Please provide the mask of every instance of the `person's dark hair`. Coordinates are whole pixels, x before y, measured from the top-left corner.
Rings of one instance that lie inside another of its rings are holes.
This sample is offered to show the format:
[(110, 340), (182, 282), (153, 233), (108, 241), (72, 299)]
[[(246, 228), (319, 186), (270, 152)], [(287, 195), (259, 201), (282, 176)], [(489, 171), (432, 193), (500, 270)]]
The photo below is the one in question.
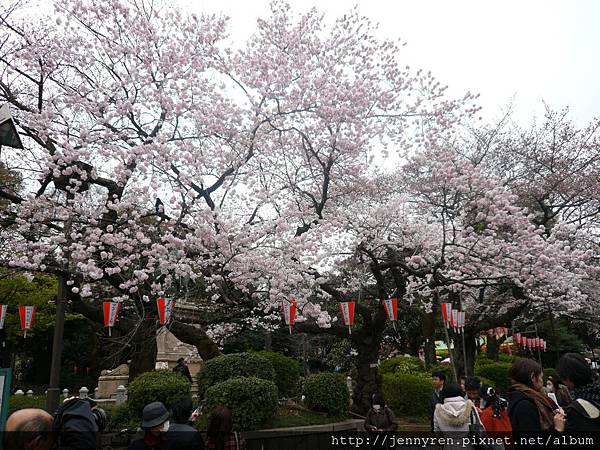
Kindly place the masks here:
[(224, 406), (217, 406), (209, 417), (207, 428), (207, 436), (214, 441), (216, 450), (224, 450), (224, 446), (227, 439), (233, 429), (233, 422), (232, 413), (230, 409)]
[(492, 386), (488, 384), (483, 384), (479, 390), (479, 394), (481, 398), (485, 401), (486, 407), (490, 407), (493, 408), (493, 416), (498, 418), (501, 414), (502, 410), (507, 408), (508, 404), (506, 400), (500, 397)]
[(171, 406), (172, 412), (172, 418), (174, 423), (181, 424), (185, 424), (189, 419), (192, 413), (193, 409), (192, 399), (188, 394), (184, 394), (174, 401)]
[(526, 358), (515, 360), (508, 372), (508, 377), (512, 384), (520, 383), (533, 388), (532, 375), (538, 375), (542, 373), (542, 367), (534, 360)]
[(593, 382), (594, 378), (591, 368), (583, 356), (576, 353), (567, 353), (560, 358), (556, 367), (557, 373), (561, 379), (568, 380), (574, 384), (576, 388), (582, 387)]
[(386, 405), (385, 399), (384, 398), (382, 394), (376, 393), (372, 396), (371, 406), (377, 404), (382, 406), (380, 407), (385, 407)]
[(186, 361), (185, 360), (183, 357), (181, 357), (177, 360), (177, 364), (180, 364)]
[(465, 390), (475, 390), (479, 391), (479, 390), (481, 386), (481, 381), (479, 378), (475, 377), (467, 377), (465, 381)]
[(53, 431), (53, 422), (44, 416), (36, 415), (23, 422), (20, 426), (9, 432), (4, 432), (4, 449), (19, 450), (24, 450), (28, 444), (37, 439), (41, 439), (45, 440), (50, 439), (55, 439), (55, 434)]
[(440, 371), (436, 371), (431, 374), (432, 378), (435, 377), (436, 377), (445, 382), (446, 380), (446, 376), (444, 372)]
[(442, 404), (446, 398), (459, 397), (464, 397), (465, 394), (459, 385), (455, 383), (445, 384), (445, 387), (441, 390), (440, 395), (440, 399)]

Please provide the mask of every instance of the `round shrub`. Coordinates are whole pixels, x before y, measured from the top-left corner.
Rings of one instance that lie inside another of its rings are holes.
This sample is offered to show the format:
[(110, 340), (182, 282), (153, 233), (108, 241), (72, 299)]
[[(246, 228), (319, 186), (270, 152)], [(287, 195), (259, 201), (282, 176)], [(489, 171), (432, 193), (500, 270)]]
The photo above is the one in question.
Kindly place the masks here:
[(345, 378), (339, 374), (325, 372), (305, 377), (304, 386), (305, 403), (308, 408), (312, 410), (325, 412), (331, 415), (341, 414), (347, 412), (349, 408), (349, 394)]
[(500, 353), (498, 356), (499, 362), (507, 362), (512, 364), (512, 363), (518, 359), (519, 359), (519, 357), (515, 355), (511, 355), (503, 353)]
[(475, 366), (481, 366), (495, 363), (496, 361), (487, 357), (485, 354), (480, 354), (475, 357)]
[(543, 370), (545, 380), (546, 379), (551, 376), (556, 377), (557, 377), (557, 374), (555, 369), (553, 368), (544, 368)]
[(275, 415), (278, 397), (277, 387), (274, 382), (254, 377), (237, 377), (215, 384), (207, 389), (205, 395), (205, 405), (206, 411), (212, 411), (216, 406), (221, 405), (227, 406), (233, 412), (234, 429), (238, 431), (254, 430)]
[(487, 378), (498, 392), (506, 393), (510, 387), (510, 381), (508, 378), (507, 374), (512, 364), (505, 362), (496, 362), (498, 363), (487, 364), (476, 367), (475, 374), (477, 376)]
[(100, 406), (105, 410), (107, 417), (107, 423), (104, 432), (119, 432), (125, 429), (134, 429), (140, 425), (140, 419), (132, 418), (127, 404), (123, 404), (119, 405), (114, 405)]
[(400, 415), (414, 417), (428, 417), (432, 394), (431, 379), (428, 374), (417, 374), (396, 373), (392, 374), (384, 374), (382, 378), (382, 392), (389, 406), (398, 417)]
[(221, 356), (205, 361), (197, 375), (198, 389), (198, 393), (200, 397), (204, 397), (206, 390), (210, 387), (216, 384), (232, 378), (243, 377), (254, 377), (266, 380), (275, 381), (275, 372), (269, 359), (254, 353), (235, 353)]
[(424, 372), (425, 369), (421, 361), (418, 357), (410, 356), (397, 356), (395, 357), (389, 358), (381, 362), (379, 366), (379, 373), (382, 375), (388, 373), (407, 373)]
[(278, 388), (279, 394), (282, 397), (292, 397), (296, 395), (298, 391), (298, 384), (302, 374), (302, 370), (299, 362), (295, 359), (275, 352), (262, 351), (255, 353), (269, 360), (274, 368), (275, 374), (275, 382)]
[(8, 413), (9, 415), (18, 410), (30, 408), (34, 408), (45, 409), (46, 405), (46, 397), (43, 395), (25, 396), (27, 395), (11, 395), (9, 402), (9, 408)]
[(145, 405), (155, 401), (161, 401), (168, 409), (172, 402), (180, 396), (189, 393), (191, 385), (188, 380), (178, 373), (165, 369), (142, 373), (128, 385), (128, 407), (132, 418), (141, 418), (143, 408)]

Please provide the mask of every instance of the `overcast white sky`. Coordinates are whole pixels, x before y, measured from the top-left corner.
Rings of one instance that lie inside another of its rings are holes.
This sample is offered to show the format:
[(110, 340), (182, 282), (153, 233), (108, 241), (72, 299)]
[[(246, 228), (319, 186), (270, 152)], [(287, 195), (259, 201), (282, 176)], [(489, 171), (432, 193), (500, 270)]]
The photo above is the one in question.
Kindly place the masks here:
[[(484, 118), (490, 120), (500, 116), (500, 110), (515, 96), (516, 118), (524, 124), (543, 113), (542, 99), (555, 109), (569, 106), (573, 117), (579, 125), (585, 125), (594, 117), (600, 116), (600, 1), (592, 0), (498, 0), (492, 1), (476, 0), (295, 0), (289, 2), (296, 11), (305, 11), (314, 6), (332, 18), (341, 16), (356, 4), (360, 13), (379, 23), (381, 35), (390, 38), (399, 37), (408, 44), (404, 49), (406, 64), (432, 71), (441, 83), (449, 85), (450, 92), (460, 95), (468, 90), (479, 93)], [(269, 14), (269, 0), (180, 0), (190, 11), (212, 13), (221, 12), (230, 17), (230, 38), (238, 44), (252, 34), (258, 17), (263, 17)]]

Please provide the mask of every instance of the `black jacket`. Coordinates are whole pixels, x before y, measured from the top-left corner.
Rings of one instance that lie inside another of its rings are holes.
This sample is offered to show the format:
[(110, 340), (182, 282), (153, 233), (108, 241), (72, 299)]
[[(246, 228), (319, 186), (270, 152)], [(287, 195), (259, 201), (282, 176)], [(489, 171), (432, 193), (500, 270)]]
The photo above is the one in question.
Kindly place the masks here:
[(193, 427), (187, 424), (172, 423), (169, 428), (169, 429), (165, 435), (165, 440), (170, 444), (171, 448), (179, 450), (204, 450), (204, 442), (200, 433)]
[(437, 404), (442, 403), (440, 397), (440, 395), (438, 391), (434, 391), (432, 394), (430, 405), (430, 428), (433, 433), (434, 426), (433, 424), (434, 422), (434, 417), (435, 409)]
[(508, 412), (511, 422), (512, 428), (514, 433), (540, 433), (541, 431), (539, 412), (533, 399), (518, 391), (510, 391), (508, 394)]
[[(569, 434), (583, 434), (596, 433), (600, 438), (600, 417), (591, 417), (589, 413), (579, 401), (575, 400), (566, 408), (567, 421), (566, 422), (566, 432)], [(591, 400), (587, 406), (594, 416), (600, 412), (600, 404)]]
[(87, 401), (76, 398), (69, 401), (60, 406), (55, 416), (54, 426), (58, 436), (58, 450), (91, 450), (97, 448), (98, 427), (91, 410), (91, 404)]
[(179, 373), (183, 376), (188, 379), (191, 384), (192, 382), (192, 377), (188, 367), (186, 365), (182, 365), (178, 364), (173, 368), (173, 372)]

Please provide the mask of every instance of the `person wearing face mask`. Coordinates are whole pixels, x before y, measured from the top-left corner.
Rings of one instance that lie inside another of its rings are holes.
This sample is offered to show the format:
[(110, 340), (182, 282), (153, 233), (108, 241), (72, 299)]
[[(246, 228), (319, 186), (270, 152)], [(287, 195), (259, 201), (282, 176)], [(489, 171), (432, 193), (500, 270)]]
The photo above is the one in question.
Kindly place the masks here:
[(395, 431), (397, 428), (396, 418), (392, 410), (386, 406), (386, 403), (382, 395), (378, 394), (374, 394), (372, 398), (372, 405), (367, 413), (364, 426), (365, 430), (372, 432), (384, 432)]
[(142, 422), (141, 427), (144, 432), (143, 438), (133, 441), (128, 448), (128, 450), (170, 450), (173, 448), (165, 438), (165, 434), (169, 428), (169, 412), (163, 403), (157, 401), (149, 404), (144, 407), (142, 415)]

